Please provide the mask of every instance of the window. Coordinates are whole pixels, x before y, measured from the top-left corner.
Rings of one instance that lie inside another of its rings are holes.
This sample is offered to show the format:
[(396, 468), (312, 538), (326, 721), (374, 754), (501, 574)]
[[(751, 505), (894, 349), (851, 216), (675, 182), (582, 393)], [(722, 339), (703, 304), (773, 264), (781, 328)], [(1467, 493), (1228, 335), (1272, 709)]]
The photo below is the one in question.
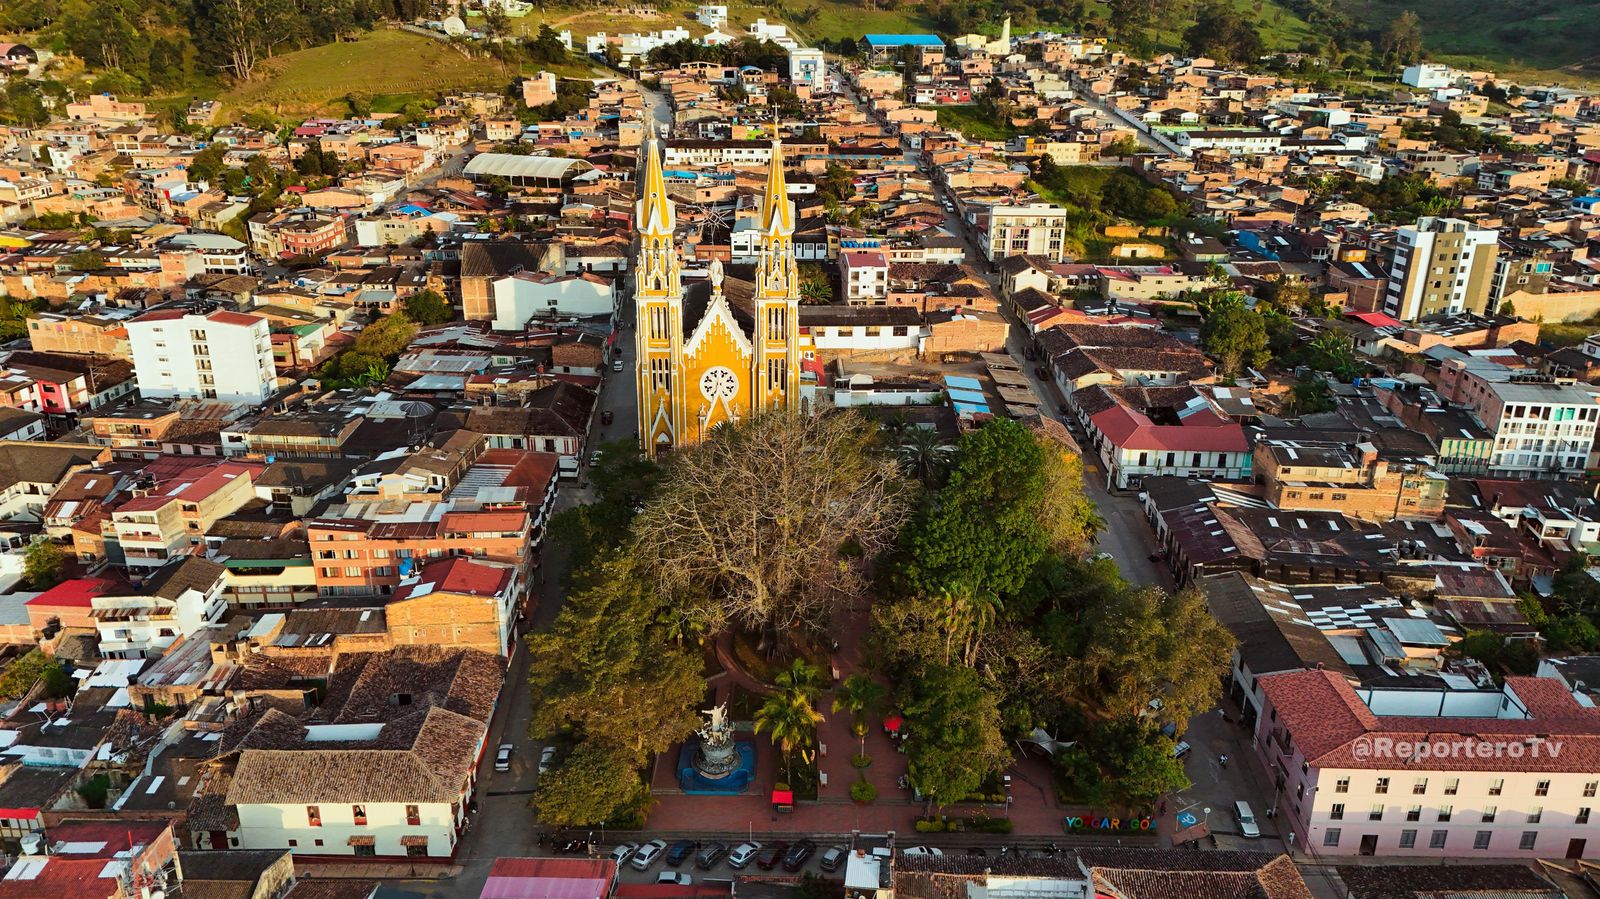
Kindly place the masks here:
[(292, 838), (287, 841), (290, 847), (296, 847), (298, 844), (297, 840)]
[(364, 856), (371, 857), (376, 855), (375, 850), (375, 845), (369, 843), (365, 844), (358, 844), (352, 847), (354, 851), (354, 856)]
[(1530, 851), (1534, 850), (1538, 835), (1536, 831), (1526, 831), (1521, 834), (1519, 845), (1519, 849), (1523, 851)]
[(1482, 823), (1493, 823), (1497, 814), (1497, 807), (1491, 805), (1484, 808), (1482, 812), (1481, 819)]
[(1443, 823), (1451, 821), (1453, 813), (1453, 806), (1449, 805), (1441, 805), (1438, 810), (1437, 817), (1438, 822)]
[(318, 827), (322, 826), (319, 806), (314, 805), (310, 805), (306, 807), (308, 826), (313, 827)]
[(352, 817), (355, 824), (359, 826), (363, 826), (367, 824), (367, 816), (363, 805), (352, 805)]
[(1336, 803), (1331, 806), (1329, 816), (1331, 820), (1343, 820), (1345, 807), (1343, 803)]
[(410, 826), (418, 826), (421, 822), (419, 806), (415, 805), (406, 805), (405, 809), (406, 823)]
[(1575, 816), (1574, 824), (1585, 824), (1589, 823), (1590, 807), (1580, 807)]
[(1498, 778), (1492, 782), (1488, 790), (1488, 795), (1493, 796), (1501, 795), (1504, 785), (1504, 778)]
[(1341, 828), (1327, 828), (1324, 834), (1323, 845), (1326, 847), (1338, 847), (1342, 832)]
[(1473, 848), (1476, 850), (1488, 850), (1492, 837), (1492, 831), (1478, 831), (1475, 835)]
[(1415, 848), (1418, 831), (1414, 829), (1407, 829), (1401, 831), (1399, 843), (1399, 848), (1406, 849)]
[(1407, 811), (1406, 816), (1406, 820), (1411, 822), (1420, 821), (1420, 817), (1422, 808), (1420, 805), (1412, 805)]
[(1369, 812), (1369, 820), (1374, 821), (1381, 821), (1383, 818), (1385, 807), (1382, 803), (1371, 805)]
[(1584, 798), (1592, 798), (1596, 796), (1597, 792), (1597, 788), (1600, 788), (1600, 781), (1590, 781), (1586, 783), (1582, 794)]
[(1349, 793), (1350, 779), (1349, 777), (1341, 777), (1336, 780), (1335, 785), (1335, 793)]
[(1374, 792), (1381, 795), (1388, 793), (1390, 780), (1388, 777), (1379, 777), (1376, 781)]
[(1534, 807), (1528, 814), (1527, 823), (1532, 824), (1539, 824), (1542, 818), (1542, 807)]
[(1449, 830), (1438, 829), (1431, 832), (1429, 847), (1432, 849), (1442, 849), (1446, 846)]
[(1544, 780), (1537, 782), (1534, 795), (1539, 797), (1543, 797), (1548, 795), (1551, 781), (1547, 780)]
[(426, 857), (428, 848), (425, 841), (419, 844), (415, 843), (406, 844), (405, 848), (407, 857)]
[(1413, 795), (1421, 795), (1426, 793), (1428, 784), (1428, 778), (1422, 777), (1416, 779), (1413, 786)]
[(1444, 795), (1457, 795), (1460, 783), (1459, 778), (1453, 778), (1446, 782), (1444, 789)]

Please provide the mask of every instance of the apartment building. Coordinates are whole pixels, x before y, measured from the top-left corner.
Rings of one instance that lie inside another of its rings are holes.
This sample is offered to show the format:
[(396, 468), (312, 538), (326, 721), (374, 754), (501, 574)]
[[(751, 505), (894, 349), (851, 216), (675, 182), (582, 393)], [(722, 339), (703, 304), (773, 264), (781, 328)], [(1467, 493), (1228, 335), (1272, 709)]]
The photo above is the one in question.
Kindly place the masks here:
[(1447, 360), (1446, 368), (1457, 373), (1456, 399), (1469, 409), (1494, 436), (1487, 467), (1491, 475), (1515, 478), (1574, 476), (1584, 473), (1594, 444), (1596, 425), (1600, 420), (1600, 395), (1591, 386), (1543, 375), (1513, 374), (1494, 369), (1476, 370), (1461, 364), (1460, 360)]
[(1052, 262), (1066, 262), (1067, 210), (1047, 203), (1031, 203), (1023, 205), (993, 205), (975, 207), (975, 222), (978, 244), (988, 262), (996, 263), (1009, 256), (1024, 255), (1037, 256)]
[(139, 593), (110, 593), (91, 597), (90, 614), (95, 622), (101, 655), (108, 658), (148, 658), (158, 656), (184, 637), (220, 620), (228, 606), (223, 596), (225, 568), (195, 555), (165, 566), (145, 580)]
[(1445, 314), (1494, 312), (1486, 309), (1499, 249), (1497, 231), (1481, 228), (1460, 219), (1423, 217), (1414, 225), (1399, 228), (1383, 308), (1389, 316), (1408, 322)]
[(194, 552), (216, 521), (232, 514), (254, 499), (253, 479), (264, 468), (260, 463), (225, 461), (188, 468), (176, 476), (159, 482), (151, 480), (135, 488), (135, 495), (112, 510), (109, 516), (100, 523), (101, 533), (108, 546), (120, 548), (112, 554), (132, 569), (160, 568), (174, 558)]
[(132, 358), (125, 323), (129, 313), (122, 310), (107, 310), (100, 314), (72, 315), (49, 311), (34, 312), (28, 318), (28, 337), (32, 349), (39, 352), (55, 352), (71, 354), (103, 356), (125, 359)]
[(1593, 858), (1600, 854), (1600, 819), (1592, 815), (1600, 797), (1600, 709), (1578, 701), (1564, 683), (1555, 678), (1507, 677), (1501, 690), (1357, 688), (1332, 670), (1305, 670), (1267, 675), (1256, 679), (1262, 710), (1254, 731), (1254, 746), (1264, 766), (1276, 776), (1279, 829), (1294, 832), (1307, 850), (1321, 856), (1402, 856), (1460, 860), (1472, 858)]
[(1432, 470), (1431, 460), (1380, 460), (1377, 448), (1368, 442), (1353, 445), (1295, 440), (1263, 440), (1254, 449), (1254, 473), (1265, 488), (1263, 497), (1282, 510), (1316, 510), (1341, 512), (1352, 517), (1381, 522), (1401, 517), (1437, 518), (1444, 510), (1448, 479)]
[(887, 301), (889, 278), (889, 263), (883, 252), (848, 252), (839, 254), (840, 275), (846, 302), (851, 305), (881, 305)]
[(126, 323), (138, 387), (146, 398), (178, 397), (218, 400), (237, 403), (261, 404), (275, 392), (276, 376), (269, 323), (263, 317), (197, 305), (153, 309)]

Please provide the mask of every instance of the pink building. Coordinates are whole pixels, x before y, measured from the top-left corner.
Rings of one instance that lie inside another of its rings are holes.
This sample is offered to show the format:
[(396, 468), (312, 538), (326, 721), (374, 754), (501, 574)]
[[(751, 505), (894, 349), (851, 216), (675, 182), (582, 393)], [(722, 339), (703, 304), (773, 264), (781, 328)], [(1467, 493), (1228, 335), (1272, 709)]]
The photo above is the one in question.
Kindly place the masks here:
[(1254, 733), (1258, 755), (1277, 785), (1277, 810), (1281, 832), (1295, 834), (1295, 845), (1313, 856), (1422, 856), (1444, 858), (1594, 858), (1600, 855), (1600, 818), (1591, 814), (1600, 799), (1600, 708), (1580, 703), (1559, 679), (1509, 676), (1501, 690), (1354, 688), (1343, 676), (1328, 670), (1303, 670), (1258, 677), (1253, 687), (1262, 702)]

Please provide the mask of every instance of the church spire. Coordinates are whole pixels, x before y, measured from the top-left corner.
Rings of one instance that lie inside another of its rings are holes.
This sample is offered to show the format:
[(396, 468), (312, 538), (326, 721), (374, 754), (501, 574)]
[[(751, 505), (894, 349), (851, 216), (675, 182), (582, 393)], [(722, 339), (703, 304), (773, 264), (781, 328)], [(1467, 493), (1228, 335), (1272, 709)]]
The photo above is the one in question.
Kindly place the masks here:
[(763, 233), (770, 236), (791, 236), (794, 229), (794, 217), (793, 206), (788, 197), (781, 146), (781, 142), (775, 139), (772, 143), (771, 162), (763, 202), (762, 219)]
[(667, 194), (660, 152), (660, 140), (651, 140), (649, 144), (643, 175), (643, 181), (639, 199), (636, 205), (636, 226), (641, 233), (648, 236), (669, 237), (673, 234), (675, 223), (674, 206)]

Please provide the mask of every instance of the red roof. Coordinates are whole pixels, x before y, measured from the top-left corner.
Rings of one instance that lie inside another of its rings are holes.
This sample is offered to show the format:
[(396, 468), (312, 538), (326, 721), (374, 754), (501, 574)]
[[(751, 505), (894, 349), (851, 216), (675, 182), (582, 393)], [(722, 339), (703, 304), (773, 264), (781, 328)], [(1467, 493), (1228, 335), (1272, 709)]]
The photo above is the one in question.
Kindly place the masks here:
[(90, 607), (92, 598), (105, 595), (120, 588), (118, 582), (104, 578), (92, 576), (87, 576), (64, 581), (35, 597), (27, 601), (26, 605), (86, 608)]
[[(1581, 707), (1566, 688), (1553, 678), (1507, 677), (1504, 685), (1527, 710), (1529, 718), (1375, 716), (1341, 675), (1327, 670), (1308, 670), (1264, 676), (1258, 680), (1285, 730), (1308, 762), (1326, 768), (1514, 771), (1591, 772), (1600, 770), (1600, 709)], [(1461, 748), (1433, 753), (1420, 763), (1375, 751), (1381, 738), (1397, 743), (1455, 744)], [(1467, 751), (1462, 744), (1522, 743), (1532, 737), (1542, 738), (1554, 751), (1523, 752), (1514, 757), (1507, 753)]]
[(1111, 443), (1121, 449), (1190, 452), (1245, 452), (1249, 447), (1241, 425), (1211, 413), (1193, 413), (1180, 425), (1156, 425), (1142, 413), (1117, 405), (1091, 416), (1091, 421)]
[(510, 567), (488, 564), (466, 557), (453, 557), (445, 560), (436, 561), (424, 566), (417, 582), (402, 586), (395, 594), (396, 601), (407, 599), (417, 592), (417, 588), (431, 585), (430, 593), (444, 592), (480, 596), (497, 596), (508, 586), (513, 573)]
[(1388, 315), (1377, 312), (1347, 312), (1347, 316), (1375, 328), (1380, 327), (1403, 327), (1404, 323)]
[(259, 475), (265, 466), (261, 463), (228, 461), (216, 463), (207, 470), (186, 471), (181, 478), (161, 484), (150, 494), (133, 498), (114, 509), (113, 513), (157, 510), (174, 501), (197, 502), (204, 500), (240, 477)]

